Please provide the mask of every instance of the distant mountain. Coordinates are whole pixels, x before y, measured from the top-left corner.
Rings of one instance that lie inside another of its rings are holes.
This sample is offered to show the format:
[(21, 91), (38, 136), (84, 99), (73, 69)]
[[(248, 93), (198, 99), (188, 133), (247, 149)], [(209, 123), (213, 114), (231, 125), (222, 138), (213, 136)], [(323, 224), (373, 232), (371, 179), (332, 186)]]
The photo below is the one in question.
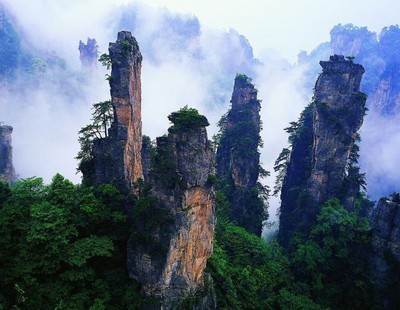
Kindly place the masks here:
[(363, 65), (366, 70), (361, 85), (361, 90), (368, 95), (367, 103), (368, 111), (363, 127), (361, 128), (360, 161), (361, 168), (366, 174), (368, 194), (374, 199), (378, 199), (382, 196), (398, 191), (400, 184), (400, 178), (396, 170), (398, 154), (393, 145), (400, 145), (400, 136), (396, 133), (400, 132), (400, 126), (398, 120), (400, 116), (400, 29), (398, 25), (394, 25), (383, 28), (379, 34), (370, 31), (365, 27), (360, 27), (350, 24), (343, 25), (337, 24), (330, 32), (331, 38), (330, 42), (322, 43), (310, 53), (301, 52), (298, 57), (298, 64), (306, 67), (306, 85), (310, 89), (314, 86), (313, 82), (319, 72), (318, 62), (332, 54), (341, 54)]
[(310, 75), (316, 75), (319, 69), (317, 65), (320, 60), (324, 59), (333, 54), (337, 54), (352, 58), (354, 57), (356, 62), (361, 63), (365, 68), (365, 74), (361, 86), (361, 90), (367, 94), (369, 98), (368, 103), (369, 108), (387, 116), (392, 116), (400, 111), (400, 29), (398, 25), (383, 28), (379, 35), (374, 32), (369, 31), (366, 27), (360, 27), (350, 24), (343, 25), (337, 24), (330, 32), (331, 38), (330, 42), (326, 42), (321, 44), (308, 55), (305, 51), (301, 52), (298, 57), (299, 64), (306, 64), (310, 66), (308, 73)]

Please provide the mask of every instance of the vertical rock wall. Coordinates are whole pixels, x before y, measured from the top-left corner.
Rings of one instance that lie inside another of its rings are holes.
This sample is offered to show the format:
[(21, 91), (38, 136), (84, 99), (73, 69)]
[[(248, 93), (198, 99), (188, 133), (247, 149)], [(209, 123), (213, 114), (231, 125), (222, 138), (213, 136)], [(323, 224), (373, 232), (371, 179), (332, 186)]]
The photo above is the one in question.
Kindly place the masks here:
[[(162, 214), (163, 220), (155, 224), (148, 233), (152, 242), (148, 243), (143, 242), (138, 238), (131, 238), (128, 248), (128, 268), (130, 276), (142, 284), (145, 295), (155, 297), (160, 300), (164, 309), (176, 308), (186, 297), (202, 296), (202, 300), (211, 298), (203, 294), (210, 284), (204, 272), (207, 261), (212, 256), (215, 221), (215, 206), (214, 189), (208, 181), (209, 175), (214, 174), (214, 156), (208, 140), (205, 127), (202, 126), (186, 130), (170, 131), (168, 137), (157, 138), (157, 158), (150, 177), (153, 187), (152, 196), (157, 198), (157, 205), (151, 215)], [(206, 303), (211, 309), (215, 306), (213, 301), (209, 299)]]
[(362, 75), (365, 71), (361, 65), (345, 60), (343, 56), (332, 56), (330, 61), (320, 61), (323, 71), (316, 83), (313, 116), (313, 137), (312, 168), (308, 188), (313, 205), (320, 205), (330, 198), (342, 198), (348, 192), (343, 192), (344, 181), (347, 172), (346, 168), (352, 147), (358, 131), (362, 124), (365, 111), (365, 104), (366, 98), (359, 90)]
[(364, 70), (362, 66), (347, 60), (342, 56), (334, 55), (327, 61), (320, 61), (323, 70), (315, 85), (315, 94), (313, 103), (303, 113), (303, 118), (293, 140), (292, 150), (286, 176), (283, 182), (281, 197), (281, 208), (279, 236), (280, 243), (287, 246), (294, 233), (307, 233), (314, 222), (322, 204), (330, 198), (339, 198), (350, 210), (353, 206), (354, 198), (348, 196), (349, 190), (347, 181), (349, 157), (364, 116), (366, 96), (359, 91), (361, 79)]
[(12, 134), (13, 128), (10, 126), (0, 124), (0, 178), (1, 178), (11, 183), (15, 181), (15, 171), (13, 166), (12, 155)]
[(142, 149), (141, 93), (141, 67), (142, 57), (137, 42), (130, 32), (123, 31), (118, 33), (118, 38), (116, 43), (110, 43), (109, 49), (112, 68), (110, 83), (111, 100), (113, 107), (114, 115), (114, 119), (109, 132), (109, 137), (104, 139), (95, 140), (93, 148), (95, 175), (95, 184), (107, 183), (111, 183), (127, 191), (132, 191), (134, 183), (139, 179), (143, 178), (141, 153)]
[(260, 168), (260, 155), (258, 151), (258, 147), (261, 140), (260, 135), (261, 126), (260, 115), (260, 100), (257, 99), (257, 91), (248, 77), (242, 75), (238, 75), (235, 80), (234, 88), (231, 101), (232, 107), (226, 117), (226, 123), (222, 133), (221, 139), (217, 153), (217, 175), (221, 179), (223, 187), (228, 188), (228, 198), (231, 203), (231, 219), (239, 225), (256, 234), (261, 236), (262, 222), (265, 218), (262, 203), (258, 200), (255, 188), (259, 177)]

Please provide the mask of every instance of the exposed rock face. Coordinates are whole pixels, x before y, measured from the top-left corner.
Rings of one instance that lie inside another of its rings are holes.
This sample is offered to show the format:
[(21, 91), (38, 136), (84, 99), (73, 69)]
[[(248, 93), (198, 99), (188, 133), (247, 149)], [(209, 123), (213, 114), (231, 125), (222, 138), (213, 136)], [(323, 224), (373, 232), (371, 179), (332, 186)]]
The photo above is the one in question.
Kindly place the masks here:
[(232, 107), (226, 117), (226, 123), (222, 129), (222, 134), (220, 143), (217, 153), (217, 175), (221, 179), (223, 187), (229, 187), (228, 199), (231, 201), (231, 219), (239, 225), (256, 234), (261, 236), (262, 222), (265, 218), (264, 212), (262, 204), (254, 195), (260, 171), (260, 162), (258, 148), (261, 140), (260, 136), (261, 124), (259, 110), (260, 112), (260, 100), (257, 99), (257, 91), (254, 86), (246, 76), (238, 75), (235, 80), (234, 88), (231, 101)]
[(11, 126), (3, 125), (0, 124), (0, 178), (12, 183), (14, 182), (16, 178), (12, 160), (12, 137), (11, 137), (13, 129)]
[(98, 48), (97, 41), (94, 39), (88, 38), (86, 44), (80, 40), (79, 44), (80, 58), (82, 66), (83, 69), (89, 71), (89, 72), (93, 71), (97, 69), (98, 55)]
[(400, 81), (398, 77), (400, 76), (400, 63), (392, 63), (387, 65), (384, 71), (380, 77), (378, 86), (374, 91), (369, 98), (370, 103), (374, 109), (381, 114), (388, 115), (398, 115), (400, 112)]
[(372, 247), (373, 251), (372, 264), (372, 270), (378, 289), (380, 298), (384, 309), (394, 309), (399, 307), (398, 291), (400, 287), (399, 281), (400, 271), (400, 198), (397, 193), (391, 201), (383, 197), (378, 203), (377, 207), (374, 211), (372, 219), (372, 226), (373, 230), (372, 239)]
[(364, 70), (362, 66), (345, 60), (339, 56), (332, 56), (328, 62), (320, 61), (323, 71), (315, 84), (315, 94), (313, 118), (313, 140), (312, 169), (308, 187), (313, 205), (319, 205), (330, 198), (343, 196), (342, 192), (346, 173), (346, 167), (357, 132), (362, 124), (365, 111), (365, 98), (359, 91), (361, 79)]
[(400, 67), (400, 52), (397, 47), (400, 43), (400, 29), (398, 25), (393, 25), (388, 27), (384, 27), (379, 34), (368, 30), (367, 27), (360, 27), (350, 24), (343, 25), (337, 24), (330, 32), (331, 38), (330, 42), (322, 44), (308, 55), (302, 52), (299, 63), (308, 63), (312, 72), (307, 73), (313, 80), (317, 69), (314, 65), (317, 60), (332, 54), (337, 54), (356, 57), (357, 62), (363, 64), (366, 70), (361, 84), (361, 88), (368, 96), (368, 108), (372, 111), (388, 117), (392, 117), (400, 112), (400, 81), (399, 77)]
[(116, 43), (110, 43), (109, 49), (112, 65), (112, 69), (110, 81), (111, 93), (111, 100), (114, 112), (114, 119), (110, 129), (108, 138), (96, 140), (94, 142), (93, 150), (95, 174), (95, 184), (107, 183), (111, 183), (127, 191), (132, 191), (134, 183), (139, 179), (143, 179), (141, 152), (142, 148), (141, 96), (141, 67), (142, 57), (137, 42), (130, 32), (123, 31), (118, 33), (118, 39)]
[(329, 61), (320, 61), (323, 70), (315, 85), (315, 98), (312, 104), (303, 113), (302, 123), (292, 145), (292, 151), (281, 193), (281, 207), (279, 240), (286, 247), (294, 233), (308, 232), (315, 220), (321, 206), (325, 201), (331, 198), (339, 198), (349, 209), (353, 208), (354, 199), (348, 198), (349, 190), (355, 191), (348, 183), (348, 165), (351, 152), (359, 129), (363, 121), (366, 97), (359, 90), (362, 75), (364, 71), (362, 66), (345, 59), (341, 56), (333, 55)]
[[(157, 157), (150, 176), (153, 186), (152, 195), (158, 199), (157, 204), (152, 216), (162, 214), (163, 221), (155, 224), (149, 231), (153, 245), (141, 242), (138, 238), (131, 238), (128, 248), (128, 268), (130, 276), (134, 278), (141, 283), (145, 295), (155, 297), (162, 301), (163, 309), (175, 308), (187, 297), (208, 295), (209, 280), (205, 281), (205, 276), (204, 272), (207, 261), (212, 255), (213, 247), (212, 243), (215, 225), (215, 210), (214, 191), (212, 185), (208, 182), (208, 176), (214, 173), (214, 155), (207, 137), (206, 130), (204, 126), (185, 130), (170, 130), (168, 137), (157, 138)], [(215, 308), (211, 297), (207, 296), (201, 299), (211, 308)]]

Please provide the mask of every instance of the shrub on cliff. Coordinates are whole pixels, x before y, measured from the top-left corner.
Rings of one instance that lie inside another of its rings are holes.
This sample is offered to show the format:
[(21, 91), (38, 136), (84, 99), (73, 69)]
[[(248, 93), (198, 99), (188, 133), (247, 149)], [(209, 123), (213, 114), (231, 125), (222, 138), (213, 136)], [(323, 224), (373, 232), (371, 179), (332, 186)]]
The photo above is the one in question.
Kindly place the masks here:
[(174, 125), (169, 129), (169, 132), (176, 130), (177, 131), (195, 129), (193, 128), (204, 127), (209, 126), (209, 123), (206, 117), (200, 114), (196, 109), (185, 106), (178, 111), (171, 113), (168, 117), (169, 121)]

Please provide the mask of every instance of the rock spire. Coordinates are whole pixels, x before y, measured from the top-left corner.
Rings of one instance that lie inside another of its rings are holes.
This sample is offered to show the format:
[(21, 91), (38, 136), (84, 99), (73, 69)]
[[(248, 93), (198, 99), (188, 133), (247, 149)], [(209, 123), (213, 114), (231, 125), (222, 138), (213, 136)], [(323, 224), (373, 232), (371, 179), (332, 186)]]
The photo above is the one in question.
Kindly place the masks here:
[[(170, 128), (168, 136), (164, 136), (157, 139), (156, 157), (149, 177), (152, 185), (151, 198), (144, 198), (148, 205), (146, 210), (136, 209), (133, 221), (136, 234), (132, 235), (128, 247), (128, 268), (130, 276), (142, 284), (142, 289), (145, 295), (155, 297), (160, 301), (164, 309), (174, 309), (180, 305), (185, 298), (197, 296), (201, 304), (206, 305), (207, 309), (216, 307), (213, 296), (209, 292), (211, 284), (209, 276), (205, 274), (206, 261), (211, 257), (213, 250), (213, 240), (215, 224), (215, 196), (213, 186), (209, 179), (210, 175), (214, 175), (214, 154), (210, 145), (205, 127), (208, 123), (207, 119), (203, 116), (198, 115), (197, 122), (181, 126), (176, 124)], [(194, 112), (192, 108), (170, 114), (170, 120), (174, 122), (179, 117), (179, 113)], [(152, 218), (156, 220), (151, 224)]]
[(136, 181), (143, 178), (141, 152), (142, 154), (142, 132), (141, 109), (141, 66), (142, 58), (137, 41), (130, 32), (123, 31), (118, 33), (118, 38), (116, 43), (110, 43), (109, 50), (112, 67), (110, 79), (110, 86), (111, 100), (114, 118), (107, 138), (95, 140), (93, 148), (95, 176), (95, 184), (107, 183), (111, 183), (127, 191), (132, 191)]
[(351, 180), (348, 168), (352, 150), (357, 136), (357, 132), (362, 124), (365, 111), (366, 96), (358, 90), (364, 70), (362, 66), (346, 59), (342, 56), (334, 55), (329, 60), (319, 62), (323, 69), (315, 85), (315, 93), (313, 102), (303, 112), (300, 120), (296, 125), (291, 134), (292, 148), (281, 192), (281, 207), (279, 237), (280, 242), (286, 247), (295, 233), (307, 233), (314, 223), (321, 206), (325, 201), (331, 198), (339, 198), (345, 206), (351, 210), (354, 206), (354, 197), (349, 197), (349, 192), (354, 193), (354, 187)]
[(257, 90), (248, 76), (238, 74), (235, 79), (234, 87), (231, 101), (232, 107), (226, 116), (221, 122), (221, 136), (217, 152), (217, 175), (222, 182), (222, 187), (227, 195), (228, 199), (231, 203), (231, 211), (230, 218), (239, 225), (243, 227), (247, 230), (261, 236), (262, 223), (265, 219), (264, 206), (263, 202), (259, 197), (258, 181), (260, 173), (260, 155), (257, 149), (261, 143), (260, 130), (261, 132), (260, 107), (260, 100), (257, 99)]

